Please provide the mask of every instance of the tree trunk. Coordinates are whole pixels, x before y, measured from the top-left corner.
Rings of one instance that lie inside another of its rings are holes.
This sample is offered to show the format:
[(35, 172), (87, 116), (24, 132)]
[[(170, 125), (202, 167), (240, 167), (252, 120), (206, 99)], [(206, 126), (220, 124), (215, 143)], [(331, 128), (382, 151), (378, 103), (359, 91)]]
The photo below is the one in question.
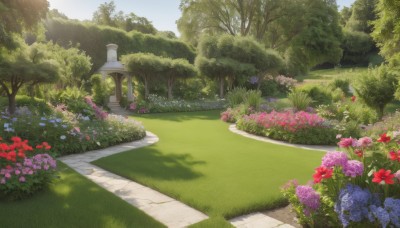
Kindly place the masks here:
[(224, 97), (224, 77), (221, 76), (220, 79), (220, 95), (219, 95), (222, 100)]
[(9, 114), (12, 115), (15, 113), (16, 107), (16, 92), (15, 94), (13, 93), (12, 93), (8, 95), (8, 99), (9, 103), (8, 108)]
[(384, 112), (384, 110), (385, 106), (379, 106), (378, 111), (378, 116), (379, 120), (382, 120)]
[(173, 77), (169, 77), (167, 81), (168, 93), (168, 99), (171, 100), (173, 99), (173, 92), (172, 92), (174, 80)]
[(144, 77), (144, 81), (145, 93), (145, 99), (146, 101), (149, 95), (149, 93), (148, 82), (147, 77)]

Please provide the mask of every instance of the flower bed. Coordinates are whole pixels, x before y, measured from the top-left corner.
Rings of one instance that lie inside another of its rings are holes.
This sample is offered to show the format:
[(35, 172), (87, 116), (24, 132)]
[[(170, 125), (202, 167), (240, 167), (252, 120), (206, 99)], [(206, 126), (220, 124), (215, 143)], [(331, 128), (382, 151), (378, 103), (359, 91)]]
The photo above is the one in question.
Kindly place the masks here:
[(225, 101), (221, 100), (213, 101), (196, 101), (174, 100), (169, 100), (163, 97), (151, 94), (149, 97), (147, 102), (143, 101), (135, 102), (130, 104), (127, 109), (133, 112), (141, 114), (146, 113), (152, 113), (175, 112), (179, 112), (200, 111), (213, 110), (218, 109), (222, 109), (225, 105)]
[(141, 123), (121, 116), (114, 115), (110, 115), (99, 108), (95, 104), (91, 102), (90, 98), (86, 98), (86, 100), (94, 110), (89, 110), (95, 113), (93, 116), (88, 116), (81, 113), (76, 114), (69, 112), (66, 106), (60, 105), (55, 108), (53, 114), (49, 115), (40, 115), (32, 113), (26, 108), (19, 108), (15, 116), (10, 116), (3, 112), (0, 121), (0, 126), (4, 127), (3, 137), (8, 138), (14, 135), (24, 138), (35, 144), (46, 141), (53, 146), (53, 154), (62, 155), (76, 153), (80, 153), (91, 150), (103, 148), (121, 143), (140, 139), (145, 136), (145, 130)]
[(301, 224), (313, 227), (320, 227), (324, 226), (331, 227), (400, 227), (400, 138), (397, 132), (384, 133), (376, 140), (366, 137), (358, 139), (342, 138), (338, 144), (343, 151), (337, 151), (329, 152), (323, 157), (321, 166), (316, 168), (313, 177), (314, 181), (308, 185), (302, 186), (293, 181), (283, 188), (284, 194), (292, 205), (300, 220)]
[(289, 111), (285, 112), (277, 112), (273, 111), (269, 114), (264, 112), (241, 116), (237, 122), (238, 129), (254, 134), (268, 137), (274, 139), (286, 141), (291, 143), (319, 145), (333, 144), (335, 142), (335, 138), (337, 131), (331, 127), (329, 123), (322, 118), (315, 114), (308, 113), (303, 111), (294, 113)]
[(49, 183), (56, 177), (56, 160), (46, 152), (52, 148), (46, 141), (33, 148), (29, 145), (27, 140), (23, 140), (18, 137), (11, 137), (12, 144), (8, 144), (4, 142), (0, 143), (0, 197), (6, 196), (12, 199), (19, 199), (30, 195), (46, 186)]

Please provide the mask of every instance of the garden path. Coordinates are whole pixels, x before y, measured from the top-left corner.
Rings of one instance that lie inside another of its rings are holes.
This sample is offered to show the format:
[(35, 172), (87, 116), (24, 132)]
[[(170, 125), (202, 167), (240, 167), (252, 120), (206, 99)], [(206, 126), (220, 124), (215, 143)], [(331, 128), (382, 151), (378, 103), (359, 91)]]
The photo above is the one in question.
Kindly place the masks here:
[(251, 134), (241, 130), (237, 129), (235, 124), (233, 124), (229, 126), (229, 130), (233, 132), (234, 133), (250, 138), (257, 140), (275, 144), (293, 147), (310, 150), (317, 150), (323, 152), (331, 151), (335, 151), (337, 148), (336, 146), (322, 145), (310, 145), (296, 144), (292, 144), (287, 142), (275, 140), (264, 137)]
[(143, 211), (168, 227), (186, 227), (190, 225), (201, 221), (208, 218), (208, 216), (176, 200), (158, 192), (142, 185), (104, 170), (91, 164), (92, 161), (118, 153), (150, 145), (157, 142), (159, 140), (157, 136), (147, 131), (147, 136), (142, 140), (118, 145), (100, 150), (92, 151), (81, 154), (68, 155), (60, 158), (60, 160), (81, 174), (107, 190), (113, 193), (127, 202)]
[[(147, 131), (147, 136), (141, 140), (123, 144), (99, 150), (86, 152), (87, 153), (70, 155), (58, 158), (63, 162), (82, 175), (91, 180), (100, 186), (113, 193), (130, 204), (138, 208), (170, 228), (185, 227), (199, 222), (208, 218), (208, 216), (172, 198), (147, 187), (102, 169), (89, 163), (92, 161), (118, 153), (150, 145), (155, 143), (159, 140), (157, 136)], [(261, 213), (252, 213), (252, 214), (241, 216), (230, 220), (232, 225), (239, 228), (255, 228), (259, 227), (268, 228), (293, 228), (293, 226), (284, 223)]]

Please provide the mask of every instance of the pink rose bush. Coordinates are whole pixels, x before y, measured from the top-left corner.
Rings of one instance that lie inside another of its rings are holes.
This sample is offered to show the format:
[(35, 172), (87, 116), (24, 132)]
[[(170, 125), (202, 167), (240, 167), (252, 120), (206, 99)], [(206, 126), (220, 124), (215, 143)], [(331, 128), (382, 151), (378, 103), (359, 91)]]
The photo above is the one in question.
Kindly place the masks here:
[(298, 112), (290, 112), (292, 111), (280, 112), (273, 111), (270, 113), (263, 112), (243, 116), (238, 120), (237, 125), (238, 128), (247, 132), (293, 143), (304, 144), (332, 144), (335, 142), (336, 130), (331, 127), (327, 121), (315, 114), (302, 111)]
[(338, 145), (341, 150), (328, 152), (323, 156), (320, 166), (316, 168), (313, 177), (313, 184), (300, 185), (295, 181), (291, 181), (283, 187), (282, 191), (284, 195), (292, 205), (302, 225), (314, 227), (400, 227), (400, 161), (399, 157), (400, 145), (400, 136), (395, 132), (386, 132), (378, 137), (346, 138), (341, 138)]

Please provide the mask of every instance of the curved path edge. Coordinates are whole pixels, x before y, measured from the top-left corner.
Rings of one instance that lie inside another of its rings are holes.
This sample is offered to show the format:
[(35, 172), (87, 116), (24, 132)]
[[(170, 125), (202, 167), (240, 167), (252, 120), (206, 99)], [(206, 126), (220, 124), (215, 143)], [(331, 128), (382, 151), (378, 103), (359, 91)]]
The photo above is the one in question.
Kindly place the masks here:
[(115, 154), (151, 145), (159, 141), (159, 138), (153, 133), (146, 131), (146, 137), (140, 140), (122, 144), (98, 150), (91, 151), (81, 154), (74, 154), (61, 157), (58, 159), (79, 173), (120, 198), (144, 212), (168, 227), (185, 227), (199, 222), (208, 218), (205, 214), (190, 207), (172, 198), (154, 190), (130, 180), (107, 171), (89, 163), (95, 160)]
[(241, 135), (245, 137), (254, 139), (260, 141), (276, 144), (281, 145), (298, 148), (309, 150), (315, 150), (324, 152), (337, 150), (335, 146), (323, 145), (313, 145), (293, 144), (282, 141), (274, 140), (266, 137), (254, 135), (241, 130), (237, 129), (236, 124), (232, 124), (229, 126), (229, 130), (234, 133)]
[[(245, 215), (231, 219), (230, 223), (236, 227), (243, 228), (256, 228), (260, 227), (267, 228), (294, 228), (293, 226), (284, 223), (280, 221), (261, 213), (258, 212), (247, 215)], [(333, 146), (304, 145), (287, 143), (287, 142), (275, 140), (260, 136), (254, 135), (238, 129), (235, 124), (229, 125), (229, 130), (232, 132), (248, 138), (269, 143), (293, 147), (310, 150), (315, 150), (323, 152), (335, 150), (337, 148)]]

